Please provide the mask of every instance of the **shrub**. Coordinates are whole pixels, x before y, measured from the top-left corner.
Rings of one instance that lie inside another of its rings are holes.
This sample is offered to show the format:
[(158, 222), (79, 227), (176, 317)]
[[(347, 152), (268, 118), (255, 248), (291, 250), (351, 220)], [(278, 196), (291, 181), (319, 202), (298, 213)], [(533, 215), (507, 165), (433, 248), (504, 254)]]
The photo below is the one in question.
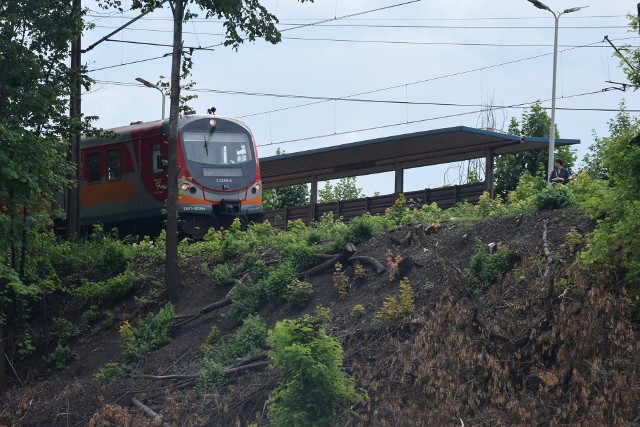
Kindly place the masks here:
[(202, 363), (199, 371), (198, 380), (196, 387), (196, 392), (200, 394), (209, 393), (215, 391), (222, 383), (224, 379), (223, 372), (224, 368), (221, 364), (206, 358)]
[(353, 219), (348, 225), (346, 237), (346, 241), (350, 242), (357, 245), (358, 244), (368, 240), (376, 234), (382, 231), (381, 227), (370, 213), (367, 213), (359, 217)]
[(229, 269), (226, 263), (222, 263), (215, 266), (211, 271), (211, 275), (213, 283), (216, 287), (226, 287), (236, 285), (237, 281)]
[(71, 351), (69, 346), (61, 341), (58, 342), (53, 352), (47, 357), (45, 359), (51, 371), (61, 370), (66, 367), (71, 358)]
[(470, 280), (472, 289), (474, 293), (478, 293), (498, 280), (510, 267), (510, 255), (506, 246), (502, 245), (498, 245), (498, 250), (492, 254), (488, 253), (486, 246), (479, 240), (477, 239), (474, 254), (471, 259), (469, 267), (464, 273)]
[(338, 292), (340, 299), (344, 299), (348, 296), (348, 292), (349, 288), (348, 278), (342, 270), (342, 263), (335, 263), (335, 270), (333, 274), (333, 282), (334, 286)]
[(128, 322), (124, 322), (120, 329), (120, 340), (124, 348), (124, 357), (127, 364), (134, 364), (138, 362), (143, 355), (167, 343), (171, 340), (171, 331), (173, 324), (174, 309), (172, 303), (167, 303), (156, 315), (150, 314), (144, 319), (140, 321), (138, 327), (134, 329)]
[(202, 346), (205, 353), (205, 359), (213, 360), (220, 364), (225, 365), (232, 363), (237, 358), (254, 354), (260, 351), (264, 346), (267, 334), (266, 325), (264, 321), (258, 314), (247, 316), (244, 320), (242, 325), (231, 338), (216, 345), (213, 343)]
[(351, 312), (351, 316), (358, 319), (363, 317), (365, 313), (365, 309), (363, 305), (359, 304), (356, 304), (353, 308)]
[(398, 297), (392, 296), (388, 296), (383, 303), (383, 305), (376, 313), (375, 318), (383, 322), (389, 322), (401, 320), (413, 314), (415, 310), (414, 297), (412, 289), (407, 278), (406, 277), (400, 281), (400, 288)]
[(70, 294), (77, 297), (83, 297), (96, 302), (116, 302), (125, 298), (134, 288), (143, 284), (146, 279), (145, 275), (137, 274), (130, 270), (128, 270), (123, 273), (109, 279), (104, 282), (94, 282), (86, 281), (80, 286), (73, 289), (69, 290)]
[(362, 398), (355, 390), (351, 379), (342, 372), (343, 356), (342, 348), (336, 339), (327, 335), (324, 318), (322, 314), (318, 316), (306, 315), (299, 319), (289, 319), (278, 322), (269, 334), (268, 341), (273, 349), (268, 354), (273, 360), (273, 366), (280, 374), (278, 386), (271, 394), (267, 402), (269, 406), (269, 417), (273, 427), (305, 426), (325, 426), (338, 425), (341, 417), (341, 410), (348, 407), (351, 403)]
[(538, 210), (551, 209), (558, 209), (566, 207), (574, 203), (572, 195), (570, 191), (566, 185), (554, 184), (546, 187), (536, 195), (534, 201), (535, 205)]
[(313, 292), (313, 287), (312, 283), (305, 281), (301, 281), (296, 279), (287, 287), (287, 301), (295, 307), (304, 307), (308, 302)]
[(535, 199), (538, 193), (548, 186), (548, 185), (544, 179), (538, 176), (531, 175), (531, 173), (527, 170), (522, 175), (514, 191), (509, 192), (507, 199), (507, 205), (510, 212), (515, 214), (516, 213), (527, 212), (535, 210)]
[(399, 276), (399, 265), (403, 258), (399, 253), (394, 257), (390, 250), (388, 248), (386, 255), (386, 259), (387, 265), (389, 269), (389, 281), (392, 282)]
[(507, 213), (507, 207), (503, 203), (502, 197), (497, 194), (495, 198), (491, 198), (488, 192), (483, 192), (478, 201), (477, 209), (479, 213), (482, 218), (494, 218), (498, 217), (503, 216)]
[(100, 385), (103, 386), (118, 380), (124, 376), (126, 372), (124, 368), (120, 364), (114, 363), (106, 363), (103, 367), (99, 368), (93, 375), (94, 380)]

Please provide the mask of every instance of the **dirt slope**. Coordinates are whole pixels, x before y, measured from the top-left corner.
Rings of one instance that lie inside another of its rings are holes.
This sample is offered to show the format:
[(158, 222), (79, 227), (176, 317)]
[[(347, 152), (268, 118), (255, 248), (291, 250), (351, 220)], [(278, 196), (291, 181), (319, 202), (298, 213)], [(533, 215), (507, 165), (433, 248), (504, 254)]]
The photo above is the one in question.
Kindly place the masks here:
[[(359, 245), (356, 255), (367, 255), (384, 263), (388, 249), (414, 262), (406, 273), (415, 295), (415, 313), (407, 320), (389, 324), (374, 321), (374, 316), (388, 295), (398, 293), (398, 281), (390, 282), (387, 271), (379, 276), (369, 269), (360, 284), (353, 284), (346, 299), (339, 299), (329, 271), (310, 279), (314, 286), (313, 298), (304, 309), (265, 307), (261, 313), (270, 327), (278, 320), (311, 312), (318, 303), (330, 308), (333, 316), (328, 330), (343, 343), (346, 371), (354, 377), (356, 387), (366, 390), (370, 399), (356, 408), (351, 426), (506, 425), (631, 425), (640, 421), (640, 355), (637, 328), (626, 320), (628, 301), (615, 276), (581, 271), (573, 262), (577, 248), (567, 242), (567, 233), (578, 236), (589, 232), (594, 226), (577, 208), (489, 220), (476, 223), (448, 221), (419, 244), (395, 244), (390, 237), (404, 237), (406, 229), (375, 237)], [(90, 378), (98, 367), (121, 358), (116, 327), (77, 345), (75, 361), (64, 371), (46, 379), (34, 372), (20, 373), (27, 386), (14, 388), (2, 397), (0, 425), (87, 425), (92, 417), (102, 425), (129, 425), (131, 414), (136, 414), (132, 425), (152, 425), (149, 417), (128, 408), (133, 395), (157, 411), (169, 425), (245, 425), (266, 420), (265, 401), (278, 379), (268, 367), (235, 377), (214, 396), (197, 396), (173, 383), (129, 378), (103, 389)], [(135, 374), (195, 374), (201, 355), (199, 348), (214, 324), (229, 333), (236, 325), (221, 318), (223, 308), (175, 330), (170, 344), (148, 355)], [(506, 244), (511, 255), (512, 268), (490, 288), (478, 296), (468, 292), (459, 274), (469, 266), (476, 240)], [(214, 289), (199, 268), (201, 260), (193, 260), (183, 263), (184, 297), (176, 307), (177, 315), (191, 313), (226, 296), (229, 289)], [(365, 306), (365, 315), (357, 319), (351, 312), (356, 303)], [(118, 313), (133, 313), (131, 300), (114, 311)], [(160, 267), (147, 273), (153, 281), (163, 277)], [(542, 236), (546, 225), (549, 254), (545, 255)], [(555, 277), (553, 290), (545, 277)]]

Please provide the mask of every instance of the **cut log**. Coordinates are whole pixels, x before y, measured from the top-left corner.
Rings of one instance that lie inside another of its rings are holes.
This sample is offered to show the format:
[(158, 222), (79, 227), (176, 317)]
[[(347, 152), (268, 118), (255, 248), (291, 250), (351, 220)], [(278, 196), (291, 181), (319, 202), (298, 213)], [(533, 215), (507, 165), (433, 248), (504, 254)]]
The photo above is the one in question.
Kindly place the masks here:
[[(137, 399), (132, 397), (131, 402), (137, 407), (141, 409), (144, 413), (150, 417), (155, 421), (158, 423), (162, 422), (162, 418), (155, 412), (147, 406)], [(166, 423), (162, 423), (163, 427), (171, 427)]]
[(386, 271), (386, 267), (382, 263), (375, 259), (371, 257), (365, 256), (353, 256), (348, 259), (348, 264), (353, 264), (357, 262), (360, 262), (367, 265), (373, 269), (379, 275)]
[(303, 280), (303, 278), (320, 274), (329, 269), (334, 268), (336, 263), (341, 262), (339, 263), (345, 264), (348, 259), (357, 251), (356, 246), (351, 243), (347, 243), (341, 252), (330, 259), (325, 261), (318, 265), (301, 273), (298, 278)]
[(186, 317), (186, 319), (184, 315), (174, 317), (174, 321), (178, 322), (174, 324), (174, 328), (175, 327), (181, 326), (207, 314), (213, 311), (231, 304), (233, 300), (233, 296), (229, 296), (223, 300), (218, 301), (213, 303), (212, 304), (201, 309), (196, 313)]

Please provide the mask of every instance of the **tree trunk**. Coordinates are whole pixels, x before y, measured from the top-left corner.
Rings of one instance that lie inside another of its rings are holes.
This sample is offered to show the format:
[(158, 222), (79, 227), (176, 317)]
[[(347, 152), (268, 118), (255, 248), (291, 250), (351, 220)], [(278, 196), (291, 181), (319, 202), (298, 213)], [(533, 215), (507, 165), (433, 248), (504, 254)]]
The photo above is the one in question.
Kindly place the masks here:
[(4, 334), (4, 330), (1, 322), (0, 324), (0, 392), (4, 391), (7, 386), (7, 382), (6, 365), (5, 361)]
[(166, 279), (167, 295), (170, 301), (176, 302), (180, 298), (181, 288), (178, 272), (178, 255), (177, 251), (178, 239), (177, 233), (178, 218), (177, 205), (178, 173), (177, 156), (179, 108), (182, 40), (182, 26), (184, 15), (184, 0), (170, 1), (173, 14), (173, 43), (170, 94), (170, 115), (168, 144), (168, 180), (167, 213), (166, 264)]

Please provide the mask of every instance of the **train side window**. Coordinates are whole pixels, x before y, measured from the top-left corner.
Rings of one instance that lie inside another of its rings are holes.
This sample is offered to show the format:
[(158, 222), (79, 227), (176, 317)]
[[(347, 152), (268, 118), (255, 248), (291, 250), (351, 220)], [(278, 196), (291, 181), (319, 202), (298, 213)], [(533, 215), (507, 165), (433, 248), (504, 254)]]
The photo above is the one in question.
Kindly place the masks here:
[(108, 151), (108, 180), (116, 180), (121, 178), (121, 166), (120, 151), (117, 149)]
[(163, 161), (163, 157), (160, 150), (160, 145), (158, 144), (154, 144), (153, 143), (151, 152), (152, 154), (152, 172), (155, 173), (162, 172), (164, 169)]
[(88, 174), (88, 182), (90, 183), (101, 182), (101, 154), (97, 152), (87, 154)]

